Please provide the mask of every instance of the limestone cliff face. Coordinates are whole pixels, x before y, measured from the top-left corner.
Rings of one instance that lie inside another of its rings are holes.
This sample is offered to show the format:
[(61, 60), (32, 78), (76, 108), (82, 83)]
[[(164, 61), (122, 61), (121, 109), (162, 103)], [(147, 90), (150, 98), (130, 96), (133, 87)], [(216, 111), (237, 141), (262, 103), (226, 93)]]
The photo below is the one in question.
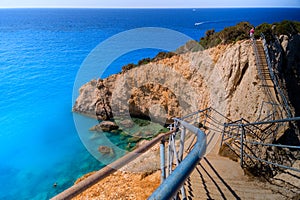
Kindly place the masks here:
[(295, 110), (295, 114), (296, 116), (300, 116), (300, 103), (299, 105), (300, 99), (300, 45), (300, 34), (292, 36), (289, 37), (287, 36), (281, 36), (280, 39), (281, 44), (283, 52), (282, 53), (282, 61), (279, 65), (278, 68), (282, 71), (280, 71), (283, 75), (282, 77), (283, 81), (286, 85), (287, 92), (292, 105)]
[(253, 51), (250, 41), (246, 41), (233, 45), (229, 45), (223, 50), (216, 63), (216, 67), (218, 67), (222, 76), (223, 83), (225, 88), (226, 94), (227, 105), (225, 115), (231, 119), (234, 120), (238, 119), (242, 117), (250, 121), (256, 121), (260, 116), (260, 110), (263, 101), (268, 101), (267, 95), (264, 92), (261, 81), (258, 77), (257, 68)]
[(103, 80), (93, 80), (83, 86), (80, 90), (80, 94), (73, 108), (73, 111), (96, 117), (100, 120), (104, 120), (119, 116), (133, 116), (137, 117), (150, 118), (154, 120), (170, 123), (173, 117), (179, 117), (194, 111), (205, 108), (210, 106), (216, 109), (233, 120), (243, 117), (250, 121), (254, 121), (261, 116), (261, 112), (262, 101), (269, 101), (262, 88), (257, 73), (254, 54), (249, 40), (229, 45), (223, 45), (207, 50), (182, 54), (147, 64), (107, 78)]

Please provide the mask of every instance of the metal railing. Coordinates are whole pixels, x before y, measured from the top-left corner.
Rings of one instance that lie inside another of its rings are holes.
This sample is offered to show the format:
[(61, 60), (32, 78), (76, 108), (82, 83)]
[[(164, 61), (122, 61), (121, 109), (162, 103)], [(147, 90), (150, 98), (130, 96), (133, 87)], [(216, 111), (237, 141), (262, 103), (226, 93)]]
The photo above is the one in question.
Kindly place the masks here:
[(276, 70), (275, 72), (274, 67), (270, 58), (269, 54), (268, 45), (266, 41), (265, 37), (263, 33), (261, 33), (261, 36), (265, 53), (267, 62), (270, 75), (270, 76), (272, 80), (276, 90), (278, 94), (279, 94), (283, 104), (283, 106), (287, 114), (287, 117), (290, 118), (292, 117), (290, 106), (289, 107), (288, 101), (281, 88), (279, 84), (279, 82), (276, 75)]
[[(123, 157), (103, 168), (95, 173), (52, 198), (54, 200), (70, 199), (76, 196), (95, 184), (124, 166), (151, 148), (151, 147), (160, 142), (160, 150), (161, 184), (159, 188), (148, 199), (168, 199), (179, 194), (178, 192), (180, 189), (180, 194), (182, 198), (185, 198), (185, 191), (183, 184), (199, 161), (204, 154), (206, 149), (206, 135), (203, 131), (186, 121), (176, 118), (170, 128), (170, 132), (159, 135), (144, 145), (127, 154)], [(196, 135), (197, 141), (189, 145), (189, 153), (183, 160), (185, 149), (184, 150), (186, 140), (190, 138), (188, 134)], [(195, 112), (183, 118), (191, 120), (194, 116), (194, 121), (200, 120), (197, 116), (203, 116), (198, 113), (205, 113), (211, 109), (209, 108), (204, 110)], [(166, 140), (167, 142), (167, 151), (165, 152)]]
[[(161, 178), (161, 184), (149, 198), (150, 200), (159, 199), (176, 199), (180, 196), (182, 199), (186, 199), (186, 194), (184, 184), (187, 179), (198, 163), (205, 154), (207, 148), (211, 142), (214, 135), (218, 134), (222, 135), (221, 146), (225, 143), (234, 151), (240, 154), (241, 166), (243, 166), (245, 157), (253, 159), (275, 166), (300, 172), (300, 169), (296, 169), (291, 167), (269, 161), (250, 154), (247, 150), (249, 145), (261, 145), (281, 148), (300, 149), (300, 146), (283, 145), (279, 144), (264, 143), (264, 136), (269, 130), (276, 131), (276, 126), (272, 127), (273, 124), (290, 122), (300, 120), (300, 117), (276, 120), (255, 122), (251, 123), (244, 119), (232, 121), (211, 107), (206, 109), (197, 111), (186, 116), (180, 119), (175, 118), (174, 123), (170, 128), (170, 132), (159, 135), (144, 145), (127, 154), (123, 157), (114, 162), (54, 197), (51, 200), (71, 199), (127, 164), (152, 147), (160, 142), (160, 156)], [(237, 145), (228, 145), (227, 140), (237, 141)], [(167, 140), (167, 149), (165, 147)], [(195, 137), (198, 140), (194, 141)]]
[[(243, 167), (245, 163), (244, 159), (247, 157), (253, 160), (256, 160), (263, 163), (281, 168), (288, 169), (295, 171), (300, 172), (300, 169), (294, 168), (293, 167), (278, 163), (262, 158), (255, 154), (253, 146), (257, 146), (258, 145), (270, 147), (281, 148), (286, 148), (292, 150), (296, 150), (300, 149), (300, 146), (277, 144), (270, 143), (263, 141), (266, 139), (265, 135), (269, 135), (265, 132), (270, 130), (274, 134), (272, 138), (276, 137), (278, 133), (276, 128), (272, 129), (272, 127), (279, 127), (275, 124), (282, 123), (287, 123), (296, 121), (300, 121), (300, 117), (296, 117), (292, 118), (280, 119), (276, 120), (264, 121), (250, 123), (243, 119), (237, 121), (232, 123), (224, 123), (224, 130), (222, 134), (222, 138), (221, 145), (226, 144), (235, 154), (239, 156), (241, 166)], [(260, 134), (261, 138), (256, 134)], [(231, 143), (227, 142), (231, 139)], [(235, 145), (232, 144), (235, 143)]]
[[(151, 200), (163, 200), (172, 198), (176, 198), (179, 190), (181, 191), (182, 199), (186, 198), (185, 194), (185, 190), (183, 184), (205, 153), (206, 149), (206, 136), (204, 132), (192, 125), (180, 119), (174, 119), (176, 127), (182, 130), (181, 131), (180, 148), (177, 154), (175, 146), (176, 146), (174, 142), (169, 142), (169, 149), (168, 153), (169, 161), (167, 166), (167, 170), (169, 173), (169, 175), (148, 199)], [(186, 157), (182, 161), (181, 158), (183, 155), (183, 149), (185, 133), (186, 129), (197, 136), (197, 140), (193, 148)], [(172, 164), (174, 160), (172, 159), (175, 158), (176, 168), (173, 170)], [(169, 138), (174, 138), (174, 135)]]
[(260, 78), (262, 82), (262, 86), (263, 86), (269, 98), (270, 103), (271, 102), (275, 102), (274, 98), (270, 89), (268, 86), (265, 75), (264, 76), (263, 69), (263, 64), (261, 62), (261, 55), (259, 53), (257, 45), (257, 42), (254, 38), (252, 41), (252, 45), (256, 60), (256, 65), (259, 77)]
[[(166, 166), (166, 174), (165, 172), (165, 168), (161, 168), (162, 174), (162, 183), (158, 189), (148, 198), (152, 200), (157, 199), (177, 199), (178, 195), (182, 199), (186, 199), (186, 194), (184, 186), (184, 183), (197, 164), (204, 155), (205, 149), (208, 151), (212, 150), (222, 133), (224, 124), (226, 122), (230, 122), (232, 121), (213, 108), (210, 107), (205, 109), (194, 112), (179, 119), (174, 118), (174, 123), (170, 130), (178, 130), (172, 134), (169, 138), (168, 146), (166, 154), (167, 154), (167, 163), (161, 163), (161, 167)], [(163, 142), (161, 145), (161, 157), (165, 154), (164, 150), (165, 148)], [(187, 156), (183, 160), (184, 152), (186, 152)], [(178, 138), (178, 143), (174, 140)], [(164, 158), (160, 160), (163, 162)], [(176, 168), (173, 168), (175, 164)]]

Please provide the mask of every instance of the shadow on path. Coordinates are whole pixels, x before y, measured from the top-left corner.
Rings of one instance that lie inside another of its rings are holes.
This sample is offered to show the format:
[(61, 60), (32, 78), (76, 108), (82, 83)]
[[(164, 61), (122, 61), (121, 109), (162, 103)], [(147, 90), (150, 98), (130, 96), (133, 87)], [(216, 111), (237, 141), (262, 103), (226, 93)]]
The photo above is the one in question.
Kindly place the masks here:
[[(221, 176), (209, 161), (207, 158), (203, 158), (202, 160), (207, 163), (207, 166), (209, 166), (209, 169), (205, 169), (205, 167), (199, 162), (196, 168), (195, 168), (197, 172), (199, 175), (200, 181), (202, 185), (205, 192), (206, 198), (210, 200), (213, 199), (211, 192), (213, 189), (215, 192), (216, 188), (220, 195), (220, 199), (233, 199), (233, 198), (238, 200), (242, 199), (239, 196), (232, 188)], [(192, 187), (191, 186), (191, 182), (189, 178), (186, 183), (189, 198), (187, 199), (193, 199), (194, 195), (194, 192)], [(215, 187), (213, 188), (209, 188), (212, 186), (209, 186), (208, 182), (212, 182), (213, 183)], [(205, 175), (209, 178), (209, 180), (205, 180), (204, 174)], [(228, 195), (228, 192), (224, 191), (229, 191), (231, 195)], [(217, 181), (216, 179), (215, 177), (217, 177)], [(227, 193), (227, 197), (226, 194), (226, 192)], [(195, 187), (194, 190), (196, 189)]]

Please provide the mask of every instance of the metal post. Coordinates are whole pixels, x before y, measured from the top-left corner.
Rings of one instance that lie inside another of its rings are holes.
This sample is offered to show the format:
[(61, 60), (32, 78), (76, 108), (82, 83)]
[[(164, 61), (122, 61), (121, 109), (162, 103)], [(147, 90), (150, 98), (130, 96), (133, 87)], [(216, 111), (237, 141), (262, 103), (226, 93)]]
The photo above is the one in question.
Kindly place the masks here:
[(168, 146), (168, 170), (167, 168), (168, 173), (167, 176), (169, 176), (172, 172), (173, 168), (172, 170), (174, 156), (174, 152), (175, 154), (172, 143), (173, 142), (174, 132), (171, 136), (170, 134)]
[[(179, 151), (178, 154), (177, 154), (175, 142), (175, 133), (170, 137), (172, 137), (172, 141), (171, 146), (172, 144), (171, 148), (173, 149), (173, 154), (171, 155), (174, 155), (175, 161), (176, 166), (178, 166), (181, 161), (180, 159), (180, 155)], [(186, 193), (185, 190), (184, 185), (182, 185), (181, 190), (181, 194), (183, 199), (187, 198), (186, 197)], [(178, 198), (177, 194), (178, 195), (177, 193), (174, 197), (174, 199), (178, 199)], [(183, 143), (184, 143), (184, 137), (183, 139)], [(183, 148), (184, 146), (182, 144), (182, 146)], [(184, 127), (182, 130), (185, 129)], [(172, 160), (173, 162), (173, 157)], [(172, 167), (172, 162), (171, 165)], [(181, 145), (179, 146), (181, 147)]]
[(226, 127), (227, 127), (225, 123), (224, 122), (222, 136), (220, 146), (221, 149), (222, 147), (225, 134)]
[(160, 165), (161, 169), (161, 184), (164, 181), (166, 176), (165, 171), (165, 141), (163, 137), (160, 144), (160, 161), (161, 167)]
[(243, 150), (244, 146), (243, 148), (244, 144), (243, 145), (244, 141), (244, 137), (245, 133), (244, 125), (240, 125), (241, 129), (242, 127), (241, 138), (241, 145), (240, 154), (241, 164), (240, 162), (242, 168), (243, 166), (243, 154), (244, 154)]
[(185, 137), (186, 129), (185, 127), (182, 127), (181, 133), (180, 144), (178, 159), (180, 163), (181, 162), (183, 158), (184, 146)]
[(166, 176), (167, 178), (170, 174), (170, 164), (171, 160), (170, 162), (171, 158), (171, 150), (172, 152), (171, 147), (171, 135), (170, 135), (168, 143), (167, 152), (167, 165)]
[(191, 132), (197, 135), (197, 141), (193, 149), (177, 167), (172, 173), (152, 194), (148, 199), (151, 200), (156, 200), (160, 199), (162, 200), (169, 199), (173, 197), (177, 194), (178, 190), (183, 186), (184, 182), (195, 168), (204, 154), (206, 149), (206, 136), (204, 132), (197, 128), (191, 125), (184, 121), (180, 121), (180, 124), (184, 126)]

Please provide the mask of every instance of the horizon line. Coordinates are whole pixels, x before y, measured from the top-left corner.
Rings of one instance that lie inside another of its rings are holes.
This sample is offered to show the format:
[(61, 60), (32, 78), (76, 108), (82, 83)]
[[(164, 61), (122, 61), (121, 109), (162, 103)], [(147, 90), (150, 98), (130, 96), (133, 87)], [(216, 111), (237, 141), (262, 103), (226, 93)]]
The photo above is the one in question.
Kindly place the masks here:
[(209, 7), (211, 6), (203, 7), (92, 7), (86, 6), (88, 7), (78, 6), (73, 6), (75, 7), (69, 6), (58, 6), (38, 7), (33, 7), (29, 6), (27, 7), (23, 6), (17, 7), (1, 7), (0, 5), (0, 9), (207, 9), (216, 8), (214, 9), (223, 8), (300, 8), (300, 6), (257, 6), (225, 6)]

